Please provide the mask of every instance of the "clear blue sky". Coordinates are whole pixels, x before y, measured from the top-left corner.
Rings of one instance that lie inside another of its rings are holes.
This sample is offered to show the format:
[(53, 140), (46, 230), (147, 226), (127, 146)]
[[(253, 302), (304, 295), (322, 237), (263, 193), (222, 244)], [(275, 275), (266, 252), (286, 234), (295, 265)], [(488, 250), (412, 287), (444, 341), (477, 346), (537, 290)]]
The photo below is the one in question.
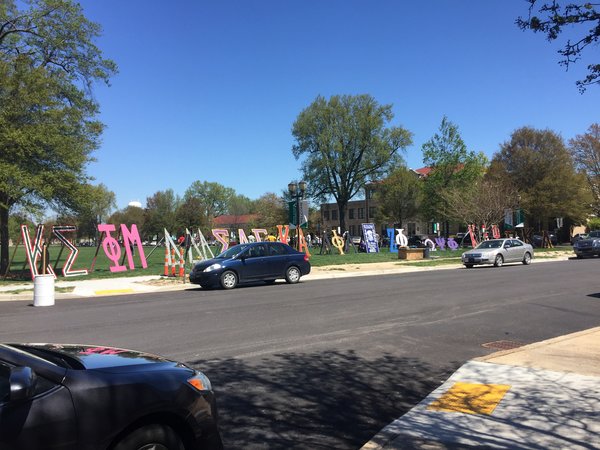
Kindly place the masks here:
[[(409, 168), (422, 167), (421, 145), (436, 132), (444, 114), (458, 125), (468, 148), (492, 156), (515, 129), (524, 126), (555, 130), (567, 140), (586, 131), (590, 124), (599, 121), (600, 88), (594, 86), (581, 96), (574, 83), (584, 75), (586, 60), (567, 71), (558, 65), (557, 44), (549, 44), (543, 36), (520, 31), (514, 23), (518, 16), (527, 14), (528, 3), (524, 0), (436, 0), (412, 2), (397, 0), (240, 0), (236, 1), (82, 0), (86, 16), (102, 25), (104, 32), (99, 44), (106, 56), (116, 61), (120, 70), (109, 88), (97, 86), (94, 93), (101, 106), (101, 120), (108, 126), (88, 172), (116, 193), (119, 209), (134, 199), (143, 202), (157, 191), (171, 188), (181, 196), (194, 180), (218, 182), (254, 199), (267, 192), (280, 193), (291, 179), (300, 179), (300, 162), (293, 157), (291, 127), (297, 115), (319, 95), (371, 93), (380, 103), (393, 104), (394, 123), (414, 132), (414, 143), (404, 155)], [(598, 63), (598, 46), (591, 49)]]

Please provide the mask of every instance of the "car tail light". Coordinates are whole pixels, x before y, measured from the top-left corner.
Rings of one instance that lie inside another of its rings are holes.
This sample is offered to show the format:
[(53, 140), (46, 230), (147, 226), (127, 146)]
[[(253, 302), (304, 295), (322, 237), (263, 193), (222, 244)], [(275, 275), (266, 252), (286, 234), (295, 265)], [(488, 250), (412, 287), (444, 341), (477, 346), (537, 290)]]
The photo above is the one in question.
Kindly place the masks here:
[(210, 381), (207, 376), (199, 372), (195, 372), (197, 373), (192, 377), (187, 380), (187, 383), (197, 390), (201, 392), (206, 391), (210, 391), (212, 388)]
[(309, 256), (310, 255), (306, 254), (304, 256), (304, 261), (308, 262), (309, 260)]

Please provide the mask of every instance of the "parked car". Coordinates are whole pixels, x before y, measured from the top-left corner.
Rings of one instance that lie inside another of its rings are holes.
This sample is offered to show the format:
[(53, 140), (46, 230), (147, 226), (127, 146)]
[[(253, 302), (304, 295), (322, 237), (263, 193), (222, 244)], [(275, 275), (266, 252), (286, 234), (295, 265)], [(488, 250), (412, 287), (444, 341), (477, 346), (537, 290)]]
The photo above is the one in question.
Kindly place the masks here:
[(470, 233), (467, 233), (461, 232), (456, 234), (454, 238), (455, 242), (457, 242), (460, 247), (472, 247), (471, 236), (470, 238)]
[(0, 449), (125, 450), (158, 448), (172, 450), (189, 449), (219, 449), (223, 447), (218, 428), (215, 399), (209, 379), (202, 373), (177, 362), (154, 355), (119, 348), (63, 344), (0, 344)]
[(585, 256), (589, 256), (600, 255), (600, 230), (590, 231), (587, 238), (581, 239), (574, 243), (573, 248), (577, 258), (582, 258)]
[(571, 240), (570, 238), (571, 245), (574, 245), (574, 243), (582, 239), (586, 239), (590, 236), (586, 233), (578, 233), (571, 237)]
[(477, 247), (462, 254), (462, 262), (466, 268), (471, 268), (475, 265), (492, 264), (497, 267), (501, 267), (504, 263), (517, 262), (521, 262), (525, 265), (529, 265), (533, 258), (533, 247), (517, 239), (494, 239), (481, 242)]
[(190, 282), (205, 287), (220, 286), (225, 289), (235, 288), (239, 283), (262, 281), (273, 283), (277, 279), (285, 279), (287, 283), (297, 283), (301, 277), (310, 273), (311, 267), (308, 256), (281, 242), (257, 242), (233, 246), (214, 258), (196, 263), (190, 274)]
[[(532, 245), (537, 248), (539, 248), (543, 246), (543, 235), (536, 234), (532, 236)], [(556, 235), (549, 232), (548, 236), (552, 245), (554, 246), (558, 244), (558, 239)]]
[(408, 246), (412, 248), (423, 248), (427, 245), (425, 245), (425, 241), (429, 238), (427, 235), (416, 235), (416, 234), (408, 237)]

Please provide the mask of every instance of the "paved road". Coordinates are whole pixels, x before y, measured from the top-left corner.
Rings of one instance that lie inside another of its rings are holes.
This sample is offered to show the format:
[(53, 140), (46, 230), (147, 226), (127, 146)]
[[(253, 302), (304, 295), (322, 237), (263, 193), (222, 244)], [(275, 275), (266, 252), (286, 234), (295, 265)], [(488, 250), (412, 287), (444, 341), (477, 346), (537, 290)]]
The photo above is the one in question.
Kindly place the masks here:
[(292, 286), (282, 285), (245, 287), (231, 291), (206, 291), (198, 289), (172, 293), (77, 300), (60, 300), (53, 308), (32, 308), (21, 302), (0, 303), (0, 341), (42, 341), (81, 342), (129, 347), (166, 355), (204, 369), (215, 383), (221, 409), (224, 438), (228, 448), (357, 448), (386, 424), (402, 414), (440, 384), (467, 359), (495, 351), (481, 345), (500, 340), (529, 343), (599, 325), (600, 314), (600, 259), (511, 266), (413, 273), (400, 276), (361, 277), (307, 282)]

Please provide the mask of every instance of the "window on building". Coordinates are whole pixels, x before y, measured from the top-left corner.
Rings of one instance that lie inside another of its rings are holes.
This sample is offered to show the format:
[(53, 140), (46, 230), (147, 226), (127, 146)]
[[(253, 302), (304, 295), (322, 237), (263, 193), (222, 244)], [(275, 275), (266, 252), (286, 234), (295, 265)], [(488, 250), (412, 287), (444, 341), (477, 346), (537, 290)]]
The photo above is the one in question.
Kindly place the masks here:
[(329, 219), (329, 212), (328, 210), (324, 210), (323, 213), (323, 219), (326, 221), (330, 220)]
[(354, 219), (354, 209), (352, 208), (348, 210), (349, 218), (350, 219)]
[(349, 227), (349, 231), (351, 236), (355, 236), (356, 234), (356, 226), (354, 225), (350, 225)]
[(376, 212), (376, 208), (374, 207), (369, 207), (369, 217), (372, 218), (374, 217)]
[(337, 220), (338, 218), (338, 211), (336, 210), (332, 210), (331, 213), (331, 219), (333, 220)]
[(365, 215), (364, 216), (365, 212), (364, 208), (358, 208), (358, 219), (364, 219)]

